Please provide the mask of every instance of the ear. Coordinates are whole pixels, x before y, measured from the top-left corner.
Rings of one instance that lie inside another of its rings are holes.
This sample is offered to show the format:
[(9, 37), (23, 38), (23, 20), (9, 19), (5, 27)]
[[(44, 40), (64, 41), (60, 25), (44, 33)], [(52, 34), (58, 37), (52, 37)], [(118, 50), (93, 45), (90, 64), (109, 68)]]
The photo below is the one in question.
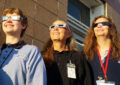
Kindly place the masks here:
[(26, 25), (22, 25), (22, 29), (26, 29)]

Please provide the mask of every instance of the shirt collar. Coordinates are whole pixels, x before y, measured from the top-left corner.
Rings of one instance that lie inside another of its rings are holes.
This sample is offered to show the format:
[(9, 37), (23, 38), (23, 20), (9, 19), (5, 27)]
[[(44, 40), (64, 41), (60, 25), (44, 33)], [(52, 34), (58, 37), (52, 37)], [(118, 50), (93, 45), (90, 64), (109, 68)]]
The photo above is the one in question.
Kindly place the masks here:
[(11, 47), (16, 49), (20, 49), (22, 46), (26, 44), (24, 41), (19, 41), (18, 43), (14, 44), (8, 44), (10, 45), (3, 43), (5, 44), (3, 44), (1, 49), (3, 49), (7, 47)]

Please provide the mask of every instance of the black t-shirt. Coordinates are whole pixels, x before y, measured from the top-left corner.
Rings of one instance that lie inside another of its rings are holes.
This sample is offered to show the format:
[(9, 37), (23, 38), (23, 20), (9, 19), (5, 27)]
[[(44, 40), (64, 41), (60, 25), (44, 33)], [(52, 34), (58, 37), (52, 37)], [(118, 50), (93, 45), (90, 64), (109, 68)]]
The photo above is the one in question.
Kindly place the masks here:
[[(86, 61), (84, 57), (79, 54), (78, 52), (62, 51), (63, 52), (54, 51), (53, 53), (54, 57), (54, 61), (51, 66), (47, 67), (47, 82), (48, 84), (46, 85), (93, 85), (91, 81), (92, 80), (91, 75), (89, 71), (90, 70)], [(76, 79), (70, 78), (67, 77), (67, 63), (69, 63), (70, 61), (71, 60), (71, 63), (74, 64), (75, 64), (76, 68), (75, 67), (76, 73)]]

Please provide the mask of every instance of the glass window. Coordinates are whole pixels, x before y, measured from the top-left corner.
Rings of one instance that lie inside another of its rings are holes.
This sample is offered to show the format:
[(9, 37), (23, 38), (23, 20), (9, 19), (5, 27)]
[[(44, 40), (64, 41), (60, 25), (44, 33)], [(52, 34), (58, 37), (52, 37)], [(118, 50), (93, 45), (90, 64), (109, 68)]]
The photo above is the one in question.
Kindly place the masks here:
[(85, 25), (90, 26), (90, 9), (78, 0), (68, 0), (68, 13), (76, 19), (80, 21), (85, 24)]

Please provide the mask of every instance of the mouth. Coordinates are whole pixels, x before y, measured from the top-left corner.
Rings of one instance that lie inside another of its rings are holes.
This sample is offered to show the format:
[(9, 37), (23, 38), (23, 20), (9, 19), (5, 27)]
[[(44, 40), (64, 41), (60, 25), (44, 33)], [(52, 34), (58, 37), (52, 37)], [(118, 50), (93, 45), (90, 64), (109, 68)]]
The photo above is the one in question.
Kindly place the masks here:
[(8, 28), (14, 27), (14, 25), (12, 24), (4, 24), (5, 27)]
[(104, 29), (97, 29), (97, 31), (104, 31)]

